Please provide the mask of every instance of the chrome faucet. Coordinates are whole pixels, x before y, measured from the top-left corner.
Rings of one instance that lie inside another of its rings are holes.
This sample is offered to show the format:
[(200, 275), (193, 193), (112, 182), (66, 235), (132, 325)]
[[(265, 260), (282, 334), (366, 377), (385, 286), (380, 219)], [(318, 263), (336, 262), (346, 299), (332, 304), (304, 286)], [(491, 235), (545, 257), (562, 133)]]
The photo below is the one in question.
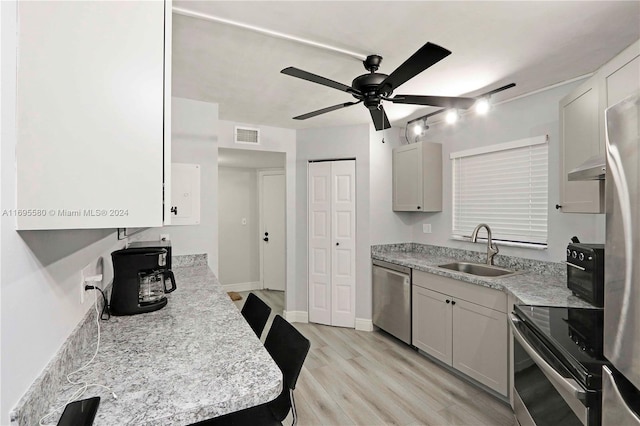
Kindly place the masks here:
[(497, 245), (492, 242), (492, 236), (490, 227), (486, 224), (482, 223), (477, 225), (473, 231), (471, 237), (471, 242), (475, 243), (477, 240), (479, 230), (483, 227), (486, 228), (488, 236), (487, 239), (487, 257), (486, 264), (493, 265), (493, 259), (495, 255), (499, 252)]

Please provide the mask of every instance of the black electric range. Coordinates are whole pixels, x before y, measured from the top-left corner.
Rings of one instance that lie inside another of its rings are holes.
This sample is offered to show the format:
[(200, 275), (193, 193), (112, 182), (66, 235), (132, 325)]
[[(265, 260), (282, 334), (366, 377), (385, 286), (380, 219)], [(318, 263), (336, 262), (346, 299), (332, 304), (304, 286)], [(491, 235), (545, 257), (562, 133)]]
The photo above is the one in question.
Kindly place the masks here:
[(609, 365), (603, 354), (603, 309), (557, 307), (517, 305), (513, 311), (545, 345), (569, 370), (575, 378), (588, 389), (600, 389), (602, 381), (602, 365)]
[(515, 307), (511, 317), (514, 339), (514, 407), (519, 423), (540, 426), (600, 426), (602, 398), (602, 367), (610, 363), (603, 357), (603, 309), (596, 309), (520, 305)]

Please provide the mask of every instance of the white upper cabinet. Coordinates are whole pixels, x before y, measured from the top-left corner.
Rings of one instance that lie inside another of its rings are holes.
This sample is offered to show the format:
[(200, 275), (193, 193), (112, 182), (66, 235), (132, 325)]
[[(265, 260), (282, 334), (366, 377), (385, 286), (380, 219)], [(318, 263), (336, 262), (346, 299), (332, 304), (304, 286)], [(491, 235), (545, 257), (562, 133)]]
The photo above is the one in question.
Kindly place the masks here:
[(605, 156), (605, 110), (640, 89), (640, 39), (604, 65), (590, 78), (566, 96), (560, 102), (560, 139), (561, 173), (560, 203), (563, 213), (604, 213), (604, 181), (568, 181), (567, 174), (586, 160), (595, 155)]
[(560, 102), (560, 128), (561, 142), (560, 146), (561, 168), (561, 186), (560, 191), (562, 211), (566, 213), (602, 213), (604, 208), (602, 193), (604, 189), (601, 181), (569, 181), (567, 176), (569, 172), (593, 156), (604, 153), (604, 141), (600, 139), (599, 118), (599, 95), (597, 79), (592, 77), (563, 98)]
[(164, 181), (170, 182), (170, 80), (171, 5), (161, 1), (92, 2), (19, 2), (18, 8), (17, 133), (17, 229), (68, 229), (163, 226), (164, 197), (169, 201), (170, 191), (163, 194)]
[(442, 210), (442, 146), (436, 143), (418, 142), (393, 149), (393, 211), (415, 211), (436, 212)]

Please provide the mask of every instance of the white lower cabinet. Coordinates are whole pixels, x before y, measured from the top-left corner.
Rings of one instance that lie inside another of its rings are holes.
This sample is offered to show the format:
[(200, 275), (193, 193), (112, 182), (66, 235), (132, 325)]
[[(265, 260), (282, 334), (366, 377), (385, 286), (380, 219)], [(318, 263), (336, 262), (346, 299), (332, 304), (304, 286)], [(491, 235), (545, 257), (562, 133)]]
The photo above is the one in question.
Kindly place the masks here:
[(499, 291), (472, 284), (467, 284), (456, 280), (414, 270), (413, 276), (412, 313), (413, 318), (412, 331), (413, 345), (435, 358), (454, 368), (504, 396), (508, 396), (508, 328), (506, 314), (506, 295)]
[[(418, 286), (413, 286), (412, 301), (413, 299), (412, 320), (413, 327), (412, 338), (413, 345), (423, 350), (444, 363), (451, 365), (452, 361), (452, 326), (453, 320), (451, 310), (450, 297)], [(445, 303), (449, 298), (449, 304)]]

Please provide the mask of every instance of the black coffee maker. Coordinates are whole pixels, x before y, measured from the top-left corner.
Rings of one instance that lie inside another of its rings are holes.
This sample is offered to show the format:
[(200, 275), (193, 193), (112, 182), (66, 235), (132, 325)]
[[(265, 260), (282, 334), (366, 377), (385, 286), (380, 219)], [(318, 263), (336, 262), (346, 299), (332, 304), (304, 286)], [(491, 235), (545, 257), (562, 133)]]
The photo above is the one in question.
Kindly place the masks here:
[[(175, 278), (167, 263), (167, 250), (163, 248), (140, 248), (136, 247), (119, 250), (112, 252), (112, 258), (114, 269), (114, 275), (110, 306), (110, 312), (114, 315), (132, 315), (154, 311), (163, 308), (167, 303), (166, 294), (176, 290)], [(167, 282), (171, 282), (170, 288), (165, 287)]]

